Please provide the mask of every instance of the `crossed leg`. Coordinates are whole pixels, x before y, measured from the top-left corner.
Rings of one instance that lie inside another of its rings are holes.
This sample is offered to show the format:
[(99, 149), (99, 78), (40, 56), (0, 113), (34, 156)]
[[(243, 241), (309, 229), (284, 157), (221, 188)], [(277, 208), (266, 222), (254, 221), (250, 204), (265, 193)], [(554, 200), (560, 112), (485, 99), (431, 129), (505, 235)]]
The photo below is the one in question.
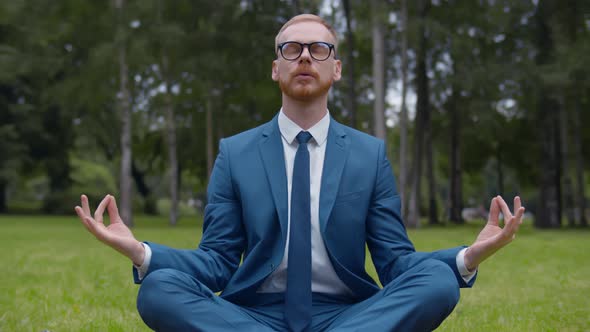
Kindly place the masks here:
[(329, 325), (326, 330), (331, 331), (431, 331), (437, 328), (452, 311), (458, 302), (460, 293), (455, 274), (448, 265), (437, 260), (429, 259), (416, 265), (393, 280), (375, 295), (361, 302), (352, 305), (338, 315)]
[(246, 308), (237, 305), (225, 300), (218, 296), (196, 279), (189, 275), (173, 269), (160, 269), (152, 272), (144, 279), (140, 288), (137, 299), (137, 308), (144, 322), (152, 329), (158, 331), (275, 331), (268, 324), (262, 321), (255, 315), (251, 315)]
[[(459, 290), (454, 272), (445, 264), (436, 260), (425, 260), (402, 274), (373, 296), (361, 302), (352, 304), (339, 303), (335, 301), (314, 301), (311, 331), (433, 331), (451, 313), (459, 299)], [(173, 269), (163, 269), (152, 272), (144, 279), (138, 295), (137, 304), (139, 313), (146, 324), (151, 328), (158, 331), (285, 331), (287, 328), (282, 319), (283, 309), (280, 301), (266, 306), (242, 307), (221, 298), (193, 277)]]

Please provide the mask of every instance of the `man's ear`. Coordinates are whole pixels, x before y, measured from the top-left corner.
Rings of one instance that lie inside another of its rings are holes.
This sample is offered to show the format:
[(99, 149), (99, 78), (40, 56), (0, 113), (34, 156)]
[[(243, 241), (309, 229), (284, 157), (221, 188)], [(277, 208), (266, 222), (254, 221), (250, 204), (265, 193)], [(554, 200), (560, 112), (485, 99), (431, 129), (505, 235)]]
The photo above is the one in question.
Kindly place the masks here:
[(339, 81), (341, 78), (342, 65), (341, 60), (335, 60), (334, 67), (333, 80), (335, 81)]
[(271, 76), (273, 80), (274, 81), (278, 81), (279, 77), (278, 68), (278, 60), (273, 60), (272, 65), (272, 69)]

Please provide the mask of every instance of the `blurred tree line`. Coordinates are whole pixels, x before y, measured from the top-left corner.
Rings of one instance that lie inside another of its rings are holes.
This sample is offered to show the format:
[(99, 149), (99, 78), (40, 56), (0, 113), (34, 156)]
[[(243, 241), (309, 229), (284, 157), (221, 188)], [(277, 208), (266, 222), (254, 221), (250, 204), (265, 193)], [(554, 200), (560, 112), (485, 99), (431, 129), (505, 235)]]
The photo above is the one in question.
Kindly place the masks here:
[(296, 13), (319, 13), (341, 33), (337, 55), (343, 62), (343, 78), (330, 93), (330, 112), (336, 120), (387, 140), (404, 205), (405, 223), (418, 228), (422, 216), (431, 224), (447, 222), (462, 223), (470, 211), (480, 215), (492, 195), (521, 195), (539, 227), (579, 226), (587, 226), (590, 132), (583, 129), (590, 123), (590, 2), (581, 0), (478, 0), (474, 1), (442, 0), (284, 0), (280, 1), (248, 0), (142, 0), (80, 1), (14, 0), (0, 3), (0, 213), (36, 208), (47, 213), (69, 213), (84, 192), (95, 202), (108, 192), (117, 195), (124, 220), (133, 225), (132, 211), (155, 214), (163, 201), (172, 225), (186, 208), (202, 201), (219, 139), (267, 122), (280, 109), (280, 90), (270, 77), (274, 38), (281, 25)]

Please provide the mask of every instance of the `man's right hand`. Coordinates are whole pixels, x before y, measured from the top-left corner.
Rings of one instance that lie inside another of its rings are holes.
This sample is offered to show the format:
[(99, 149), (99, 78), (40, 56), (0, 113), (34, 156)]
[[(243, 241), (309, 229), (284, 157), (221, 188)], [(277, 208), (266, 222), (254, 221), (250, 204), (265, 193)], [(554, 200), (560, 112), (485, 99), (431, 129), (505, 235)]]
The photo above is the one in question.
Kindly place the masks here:
[[(119, 214), (114, 196), (108, 195), (101, 201), (96, 210), (93, 218), (90, 211), (88, 199), (86, 195), (81, 195), (81, 207), (76, 205), (75, 210), (84, 225), (97, 239), (130, 258), (134, 264), (138, 266), (143, 264), (145, 253), (145, 248), (140, 242), (136, 240), (129, 228), (125, 225)], [(103, 215), (106, 207), (110, 219), (110, 223), (107, 227), (103, 222)]]

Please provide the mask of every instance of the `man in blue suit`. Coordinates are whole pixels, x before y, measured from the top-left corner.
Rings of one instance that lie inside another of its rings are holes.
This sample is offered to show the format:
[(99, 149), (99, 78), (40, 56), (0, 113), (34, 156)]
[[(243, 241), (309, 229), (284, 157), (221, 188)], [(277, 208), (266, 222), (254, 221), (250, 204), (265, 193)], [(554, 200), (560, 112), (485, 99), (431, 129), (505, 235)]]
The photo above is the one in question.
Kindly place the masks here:
[[(452, 311), (459, 299), (459, 287), (469, 287), (474, 283), (477, 265), (512, 240), (521, 222), (524, 210), (517, 196), (514, 201), (514, 217), (501, 197), (492, 198), (489, 221), (472, 245), (425, 253), (416, 252), (407, 235), (400, 216), (400, 202), (390, 164), (386, 157), (384, 142), (338, 123), (330, 117), (327, 107), (328, 90), (341, 76), (341, 62), (335, 58), (337, 43), (335, 31), (324, 21), (315, 15), (299, 15), (287, 22), (278, 33), (275, 43), (276, 58), (272, 65), (272, 79), (278, 82), (282, 92), (282, 108), (274, 119), (261, 126), (221, 141), (209, 186), (202, 241), (196, 250), (180, 250), (149, 242), (142, 243), (136, 240), (120, 218), (114, 197), (106, 195), (92, 217), (86, 195), (75, 209), (87, 229), (99, 239), (130, 258), (134, 264), (134, 280), (141, 284), (137, 301), (138, 310), (145, 323), (154, 330), (171, 331), (392, 331), (427, 331), (435, 329)], [(365, 245), (369, 249), (383, 288), (379, 288), (365, 270)], [(105, 209), (109, 214), (112, 223), (107, 227), (102, 222)], [(500, 210), (506, 221), (504, 228), (497, 226)]]

